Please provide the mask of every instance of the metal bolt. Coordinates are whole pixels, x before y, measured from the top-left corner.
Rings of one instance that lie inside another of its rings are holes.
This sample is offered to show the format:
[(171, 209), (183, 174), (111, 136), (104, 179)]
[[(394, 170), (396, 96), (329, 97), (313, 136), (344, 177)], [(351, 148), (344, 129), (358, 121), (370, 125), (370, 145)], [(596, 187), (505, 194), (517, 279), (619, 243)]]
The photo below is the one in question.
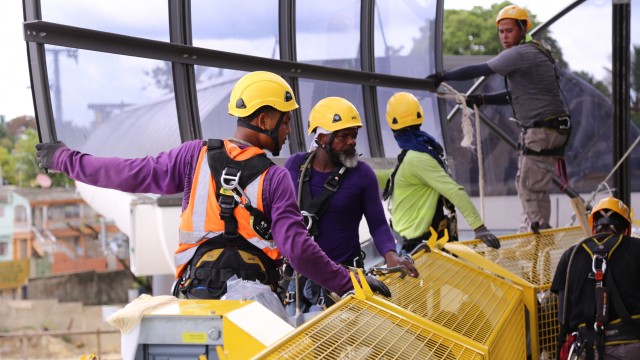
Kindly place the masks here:
[(213, 340), (217, 340), (221, 337), (221, 333), (220, 329), (214, 327), (209, 330), (207, 334), (208, 334), (209, 339)]

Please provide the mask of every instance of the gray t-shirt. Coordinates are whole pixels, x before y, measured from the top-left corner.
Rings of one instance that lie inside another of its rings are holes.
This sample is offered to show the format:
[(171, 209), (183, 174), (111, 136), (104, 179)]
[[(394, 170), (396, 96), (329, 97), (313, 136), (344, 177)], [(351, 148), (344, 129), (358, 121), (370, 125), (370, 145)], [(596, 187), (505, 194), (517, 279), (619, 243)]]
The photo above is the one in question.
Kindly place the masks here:
[(515, 112), (515, 116), (523, 126), (530, 126), (534, 120), (542, 120), (548, 117), (561, 115), (566, 113), (562, 100), (561, 95), (553, 65), (548, 57), (531, 43), (525, 43), (505, 50), (487, 62), (488, 66), (495, 72), (507, 76), (511, 100)]

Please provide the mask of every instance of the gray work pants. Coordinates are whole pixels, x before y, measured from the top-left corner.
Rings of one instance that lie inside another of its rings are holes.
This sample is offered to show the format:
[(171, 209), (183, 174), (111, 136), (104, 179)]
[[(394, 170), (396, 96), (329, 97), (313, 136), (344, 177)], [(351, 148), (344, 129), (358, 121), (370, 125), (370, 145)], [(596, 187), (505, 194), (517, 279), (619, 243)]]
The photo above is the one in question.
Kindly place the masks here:
[[(516, 187), (522, 206), (522, 213), (519, 233), (531, 231), (532, 222), (538, 222), (540, 229), (550, 228), (550, 199), (549, 192), (555, 172), (555, 167), (558, 157), (553, 156), (524, 155), (519, 151), (518, 168), (516, 176)], [(530, 128), (521, 135), (521, 143), (531, 150), (538, 151), (560, 147), (564, 145), (568, 138), (568, 134), (561, 134), (554, 129), (540, 128)]]

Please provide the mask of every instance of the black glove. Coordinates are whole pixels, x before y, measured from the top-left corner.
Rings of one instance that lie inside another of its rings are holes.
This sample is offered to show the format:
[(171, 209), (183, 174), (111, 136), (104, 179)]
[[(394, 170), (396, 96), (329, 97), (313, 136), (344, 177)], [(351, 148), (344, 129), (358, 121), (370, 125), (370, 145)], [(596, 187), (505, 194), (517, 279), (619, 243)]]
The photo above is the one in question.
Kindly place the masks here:
[(426, 77), (426, 80), (430, 80), (433, 84), (433, 91), (435, 91), (444, 80), (443, 73), (441, 72), (437, 72), (432, 74), (431, 74)]
[(466, 104), (466, 106), (473, 109), (474, 105), (479, 106), (484, 104), (485, 103), (483, 94), (470, 94), (472, 95), (467, 95), (465, 100)]
[(500, 247), (500, 243), (498, 238), (488, 230), (485, 226), (481, 226), (474, 230), (475, 234), (475, 238), (480, 240), (488, 246), (495, 249), (499, 249)]
[(59, 142), (47, 143), (39, 143), (35, 145), (37, 151), (36, 153), (38, 165), (42, 168), (49, 169), (51, 168), (52, 162), (53, 157), (56, 151), (61, 148), (67, 146), (63, 142), (57, 141)]
[(391, 292), (389, 288), (382, 282), (371, 276), (366, 276), (365, 278), (367, 283), (371, 289), (374, 293), (377, 293), (386, 297), (391, 297)]

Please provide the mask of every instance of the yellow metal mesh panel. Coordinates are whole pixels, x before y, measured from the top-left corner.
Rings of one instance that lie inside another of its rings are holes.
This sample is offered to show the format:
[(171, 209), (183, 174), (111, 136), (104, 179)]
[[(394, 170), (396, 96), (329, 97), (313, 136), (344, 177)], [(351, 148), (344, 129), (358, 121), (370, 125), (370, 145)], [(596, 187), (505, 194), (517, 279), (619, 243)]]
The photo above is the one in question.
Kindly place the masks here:
[(463, 243), (493, 262), (512, 272), (512, 273), (534, 285), (542, 287), (549, 286), (553, 278), (557, 264), (563, 252), (572, 245), (577, 243), (585, 237), (580, 226), (560, 229), (546, 230), (537, 235), (531, 233), (519, 234), (500, 237), (501, 249), (490, 249), (479, 240), (475, 240)]
[(499, 265), (520, 278), (527, 281), (533, 285), (535, 299), (530, 299), (531, 303), (536, 303), (537, 318), (530, 317), (538, 336), (537, 344), (532, 344), (532, 350), (534, 358), (549, 359), (555, 358), (559, 327), (557, 320), (558, 298), (549, 290), (560, 258), (566, 249), (582, 240), (585, 236), (581, 228), (577, 226), (567, 228), (543, 230), (539, 236), (532, 233), (519, 234), (500, 237), (501, 249), (490, 249), (479, 240), (475, 240), (463, 243), (489, 260)]
[(559, 324), (557, 320), (557, 314), (559, 303), (559, 297), (549, 291), (550, 286), (541, 288), (537, 293), (539, 302), (537, 327), (540, 359), (556, 359), (557, 339), (559, 331)]
[(482, 353), (462, 344), (446, 338), (418, 324), (385, 309), (354, 297), (350, 297), (345, 301), (340, 302), (321, 314), (309, 324), (305, 324), (291, 335), (258, 356), (257, 359), (452, 359), (484, 359)]
[[(489, 347), (496, 343), (508, 343), (511, 350), (506, 358), (514, 359), (522, 356), (526, 353), (525, 328), (523, 315), (522, 292), (519, 288), (488, 273), (439, 252), (423, 253), (414, 256), (415, 265), (422, 275), (417, 279), (411, 278), (400, 279), (398, 275), (391, 274), (381, 278), (389, 287), (393, 296), (391, 302), (419, 316), (427, 319)], [(512, 316), (517, 313), (520, 318)], [(506, 321), (507, 317), (514, 321)]]

